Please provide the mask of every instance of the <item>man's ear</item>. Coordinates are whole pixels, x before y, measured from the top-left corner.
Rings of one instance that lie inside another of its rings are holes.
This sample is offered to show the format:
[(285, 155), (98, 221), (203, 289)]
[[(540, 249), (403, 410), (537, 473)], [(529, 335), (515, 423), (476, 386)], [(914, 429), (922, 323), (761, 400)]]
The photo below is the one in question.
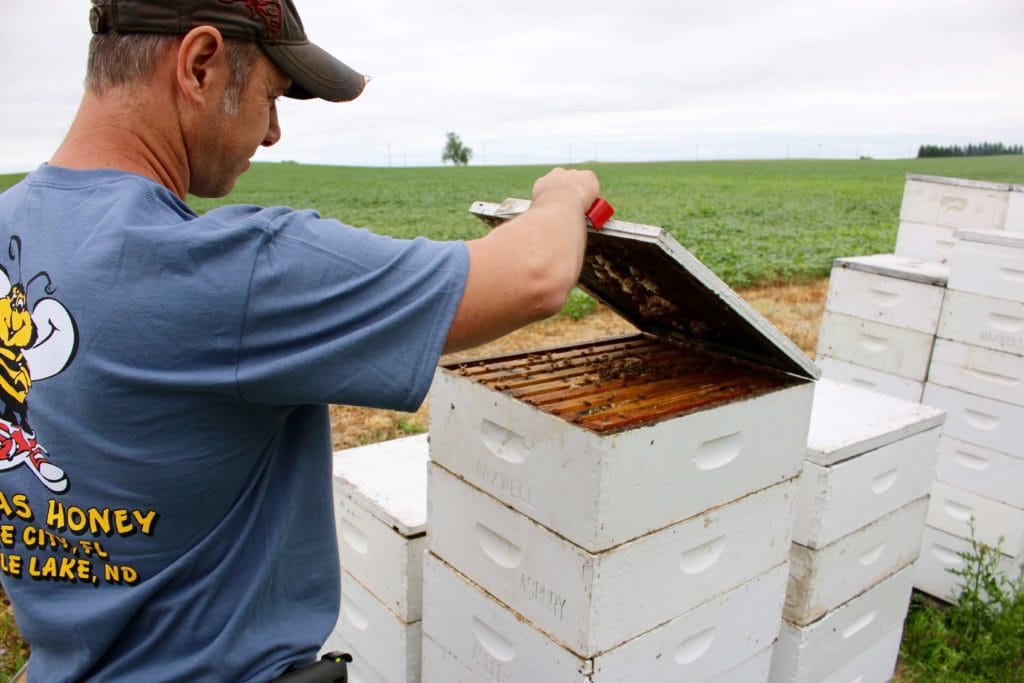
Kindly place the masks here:
[(187, 99), (197, 103), (214, 96), (219, 101), (221, 92), (229, 76), (225, 42), (219, 30), (210, 26), (201, 26), (193, 29), (184, 36), (178, 48), (175, 75), (179, 92)]

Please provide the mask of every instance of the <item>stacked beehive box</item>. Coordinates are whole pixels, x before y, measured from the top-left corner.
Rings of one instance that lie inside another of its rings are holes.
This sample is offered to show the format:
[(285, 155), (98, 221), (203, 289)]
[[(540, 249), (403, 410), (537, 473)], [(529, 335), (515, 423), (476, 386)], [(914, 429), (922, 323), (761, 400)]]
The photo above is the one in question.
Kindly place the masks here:
[(832, 270), (815, 359), (826, 377), (906, 400), (920, 401), (937, 328), (948, 270), (946, 265), (890, 254), (835, 259)]
[(888, 682), (894, 670), (913, 579), (912, 565), (918, 557), (929, 488), (932, 483), (943, 411), (822, 378), (815, 391), (804, 470), (800, 480), (783, 625), (773, 654), (771, 682), (790, 683), (833, 681)]
[(908, 174), (906, 178), (895, 250), (897, 255), (940, 263), (948, 262), (953, 250), (955, 230), (985, 230), (1024, 229), (1024, 212), (1021, 186), (964, 179)]
[(971, 524), (977, 541), (996, 547), (1002, 537), (1003, 569), (1009, 577), (1024, 560), (1024, 233), (1008, 231), (958, 231), (950, 262), (951, 271), (923, 401), (947, 410), (948, 416), (940, 444), (940, 455), (917, 582), (919, 588), (945, 600), (953, 595), (959, 578), (945, 570), (964, 566), (959, 553), (970, 550)]
[[(1024, 307), (1020, 300), (1024, 286), (1020, 262), (1005, 262), (1024, 230), (1024, 186), (909, 174), (906, 179), (895, 254), (836, 260), (818, 346), (818, 361), (826, 377), (937, 406), (948, 413), (939, 447), (940, 455), (914, 586), (948, 600), (961, 579), (946, 570), (964, 567), (961, 553), (971, 549), (968, 537), (971, 517), (978, 521), (977, 539), (994, 544), (1000, 534), (1008, 537), (1003, 565), (1009, 576), (1024, 555), (1018, 538), (1024, 487), (1021, 469), (1020, 403), (1023, 397), (1019, 360), (1024, 344)], [(877, 265), (901, 263), (907, 274), (891, 276), (925, 283), (920, 274), (929, 273), (933, 294), (910, 296), (889, 286), (894, 280), (851, 279), (849, 270), (857, 270), (880, 274)], [(933, 343), (925, 344), (922, 336), (893, 332), (878, 322), (911, 328), (919, 325), (925, 312)], [(909, 357), (915, 376), (880, 374), (883, 363), (905, 368)], [(942, 303), (936, 326), (931, 325), (936, 301)], [(900, 309), (898, 303), (912, 300), (914, 305)]]
[(348, 666), (353, 683), (413, 683), (420, 680), (423, 553), (426, 547), (426, 466), (428, 458), (427, 435), (419, 435), (336, 452), (334, 459), (335, 514), (342, 571), (341, 606), (338, 624), (324, 645), (323, 651), (346, 651), (354, 655), (354, 661)]
[[(804, 355), (660, 229), (614, 221), (590, 236), (581, 284), (647, 333), (453, 365), (439, 370), (431, 394), (431, 463), (428, 469), (429, 551), (424, 565), (423, 672), (426, 681), (765, 681), (784, 599), (793, 509), (817, 370)], [(478, 206), (475, 211), (496, 220), (523, 210), (522, 202)]]

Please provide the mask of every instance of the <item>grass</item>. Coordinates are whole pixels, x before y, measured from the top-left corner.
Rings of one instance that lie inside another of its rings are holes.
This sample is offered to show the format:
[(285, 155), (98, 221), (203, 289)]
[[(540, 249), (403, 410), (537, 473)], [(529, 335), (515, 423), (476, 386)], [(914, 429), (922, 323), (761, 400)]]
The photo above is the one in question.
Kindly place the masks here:
[(971, 538), (972, 550), (960, 554), (965, 563), (964, 568), (952, 571), (958, 575), (961, 592), (953, 604), (946, 606), (916, 594), (912, 601), (905, 623), (900, 655), (904, 682), (909, 683), (943, 681), (962, 683), (1019, 683), (1024, 680), (1024, 565), (1016, 578), (1004, 576), (999, 571), (1000, 549), (980, 543)]
[[(586, 164), (600, 175), (604, 196), (617, 208), (617, 219), (662, 226), (734, 288), (766, 282), (804, 280), (828, 276), (833, 258), (893, 251), (905, 174), (918, 173), (1024, 184), (1024, 156), (1011, 156), (896, 160), (802, 160)], [(485, 234), (486, 226), (466, 212), (474, 200), (500, 201), (508, 196), (530, 197), (533, 180), (547, 169), (539, 166), (485, 167), (375, 168), (311, 166), (291, 163), (255, 164), (240, 180), (229, 200), (191, 200), (191, 204), (200, 212), (222, 203), (286, 204), (295, 208), (316, 207), (322, 214), (398, 237), (424, 235), (439, 239), (467, 239)], [(0, 190), (21, 176), (0, 176)]]
[(0, 591), (0, 632), (0, 680), (9, 680), (27, 661), (29, 654), (29, 649), (27, 645), (22, 639), (11, 613), (10, 601), (4, 592)]
[[(599, 164), (586, 165), (599, 173), (604, 195), (617, 209), (617, 219), (662, 226), (734, 288), (810, 280), (827, 276), (835, 257), (891, 252), (895, 244), (905, 173), (915, 173), (1024, 184), (1024, 156), (990, 157), (898, 160), (813, 160)], [(324, 215), (398, 237), (424, 235), (437, 239), (468, 239), (484, 234), (486, 227), (466, 212), (474, 200), (499, 201), (509, 196), (530, 197), (533, 180), (548, 169), (539, 167), (352, 168), (281, 164), (254, 164), (228, 200), (191, 200), (192, 207), (201, 212), (222, 203), (284, 204), (297, 208), (315, 207)], [(927, 633), (938, 642), (922, 659), (952, 660), (966, 626), (955, 621), (947, 623), (948, 613), (961, 614), (957, 607), (945, 611), (915, 602), (907, 634)], [(992, 610), (969, 613), (1000, 651), (1023, 642), (1021, 604), (1019, 585), (1009, 613), (1009, 636), (1002, 631), (1002, 621), (987, 621)], [(8, 609), (0, 609), (0, 678), (11, 675), (23, 663), (26, 654)], [(911, 670), (908, 680), (961, 681), (1004, 679), (972, 678), (951, 668), (949, 673)], [(398, 414), (380, 427), (380, 433), (414, 433), (426, 427)], [(586, 316), (594, 303), (574, 294), (565, 313), (573, 318)], [(24, 174), (0, 175), (0, 191), (18, 181)]]

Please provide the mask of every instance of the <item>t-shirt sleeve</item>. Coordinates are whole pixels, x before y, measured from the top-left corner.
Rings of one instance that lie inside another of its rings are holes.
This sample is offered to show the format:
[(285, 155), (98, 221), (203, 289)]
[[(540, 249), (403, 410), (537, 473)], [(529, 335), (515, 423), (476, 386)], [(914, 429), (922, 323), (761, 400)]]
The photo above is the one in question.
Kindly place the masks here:
[(278, 404), (334, 403), (415, 411), (425, 396), (468, 276), (469, 255), (463, 242), (437, 242), (424, 239), (402, 240), (381, 236), (303, 211), (286, 213), (274, 220), (255, 258), (239, 349), (238, 382), (242, 398), (254, 402)]

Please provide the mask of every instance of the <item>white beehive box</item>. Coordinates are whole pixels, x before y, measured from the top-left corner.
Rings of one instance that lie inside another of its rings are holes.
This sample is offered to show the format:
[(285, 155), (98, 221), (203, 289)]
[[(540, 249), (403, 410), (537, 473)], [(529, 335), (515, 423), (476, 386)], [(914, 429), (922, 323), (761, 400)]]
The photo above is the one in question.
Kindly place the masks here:
[(897, 236), (894, 252), (897, 256), (942, 264), (948, 263), (952, 255), (955, 242), (954, 228), (901, 220), (898, 227)]
[(988, 449), (943, 435), (939, 443), (939, 456), (936, 471), (937, 481), (953, 484), (965, 490), (1017, 508), (1024, 508), (1024, 456), (1013, 456)]
[(931, 350), (935, 335), (833, 312), (826, 310), (822, 318), (816, 355), (833, 358), (922, 382), (926, 377)]
[(708, 683), (756, 683), (766, 681), (770, 670), (772, 647), (770, 646), (725, 672), (707, 679)]
[(830, 380), (879, 393), (903, 400), (917, 402), (922, 396), (924, 383), (848, 362), (820, 355), (814, 360), (822, 371), (822, 377)]
[(981, 295), (1024, 302), (1024, 233), (1001, 231), (970, 231), (960, 230), (955, 233), (956, 241), (950, 263), (949, 288)]
[[(441, 681), (445, 683), (479, 683), (483, 681), (492, 681), (496, 683), (511, 683), (511, 679), (501, 669), (493, 673), (488, 672), (476, 673), (457, 660), (452, 654), (428, 637), (424, 635), (422, 671), (423, 680), (429, 683), (433, 681)], [(766, 681), (770, 667), (772, 648), (768, 647), (752, 657), (721, 674), (706, 680), (702, 683), (756, 683)], [(591, 676), (581, 676), (575, 680), (581, 683), (588, 683), (595, 679)], [(353, 678), (351, 683), (362, 683)]]
[(926, 382), (922, 402), (943, 409), (947, 414), (942, 433), (967, 443), (975, 444), (998, 452), (1021, 455), (1024, 444), (1024, 407), (984, 397)]
[(343, 571), (342, 576), (340, 613), (336, 627), (325, 643), (323, 651), (349, 651), (357, 661), (365, 664), (365, 677), (371, 679), (376, 676), (390, 683), (417, 683), (420, 679), (422, 622), (406, 623), (398, 618), (350, 575)]
[(929, 526), (966, 539), (971, 537), (973, 524), (974, 539), (994, 547), (1001, 543), (1002, 551), (1011, 556), (1024, 554), (1024, 510), (992, 500), (947, 483), (936, 482), (932, 488), (927, 520)]
[(1024, 356), (1024, 303), (952, 290), (947, 290), (937, 332), (937, 337)]
[(426, 465), (428, 461), (427, 435), (424, 434), (336, 452), (333, 465), (336, 527), (339, 539), (339, 550), (342, 567), (371, 592), (403, 621), (414, 622), (420, 618), (422, 571), (422, 556), (426, 546)]
[(817, 382), (804, 456), (808, 462), (826, 467), (941, 426), (944, 417), (942, 411), (929, 406), (881, 395), (856, 387), (829, 380)]
[(936, 427), (826, 468), (808, 461), (801, 476), (792, 541), (817, 550), (926, 494), (933, 481), (940, 428)]
[(836, 313), (934, 335), (937, 326), (949, 267), (920, 260), (900, 257), (893, 254), (879, 254), (870, 256), (835, 259), (831, 272), (825, 309)]
[(900, 212), (900, 220), (955, 229), (982, 230), (1000, 230), (1006, 226), (1007, 208), (1011, 185), (1002, 183), (913, 174), (907, 174)]
[[(820, 683), (890, 683), (897, 663), (902, 637), (902, 626), (883, 636), (861, 653), (839, 668), (820, 680)], [(781, 683), (773, 680), (769, 683)]]
[(927, 494), (933, 480), (939, 431), (943, 418), (942, 410), (886, 396), (828, 380), (822, 380), (817, 383), (805, 453), (806, 463), (800, 478), (793, 541), (811, 549), (822, 548)]
[(900, 630), (907, 611), (912, 587), (913, 569), (913, 564), (900, 570), (867, 591), (828, 613), (820, 619), (806, 627), (795, 626), (784, 621), (774, 648), (770, 679), (771, 683), (818, 683), (844, 667), (889, 634)]
[(928, 382), (960, 390), (968, 393), (1009, 403), (1024, 406), (1024, 355), (1008, 353), (939, 338), (935, 343), (929, 370)]
[(1007, 231), (1024, 232), (1024, 185), (1013, 185), (1008, 200), (1007, 213), (1005, 227)]
[(712, 679), (769, 648), (777, 634), (787, 567), (783, 564), (747, 583), (704, 604), (612, 650), (591, 658), (580, 658), (482, 590), (430, 552), (425, 559), (424, 608), (423, 633), (434, 645), (481, 679), (496, 681), (521, 681), (614, 683), (672, 680), (702, 681)]
[(795, 625), (805, 626), (916, 560), (918, 555), (928, 502), (925, 496), (818, 550), (813, 550), (796, 543), (792, 544), (790, 555), (790, 573), (787, 588), (784, 618)]
[(729, 590), (786, 561), (796, 484), (794, 479), (699, 514), (687, 520), (597, 554), (591, 554), (433, 464), (429, 469), (430, 511), (430, 550), (578, 655), (588, 657), (603, 653)]
[[(598, 552), (665, 527), (712, 507), (792, 478), (799, 472), (817, 368), (798, 348), (661, 229), (613, 221), (590, 235), (580, 284), (644, 331), (641, 335), (445, 366), (437, 372), (431, 394), (431, 460), (589, 551)], [(515, 214), (528, 204), (512, 200), (504, 206), (475, 204), (474, 210), (497, 221)]]
[[(974, 553), (970, 541), (926, 525), (923, 533), (920, 557), (915, 564), (914, 587), (935, 597), (950, 602), (954, 601), (964, 583), (964, 579), (950, 570), (962, 570), (967, 566), (962, 555)], [(1020, 567), (1024, 560), (1024, 555), (1013, 557), (1001, 553), (998, 557), (998, 566), (994, 569), (1003, 576), (1011, 580), (1019, 575)]]

